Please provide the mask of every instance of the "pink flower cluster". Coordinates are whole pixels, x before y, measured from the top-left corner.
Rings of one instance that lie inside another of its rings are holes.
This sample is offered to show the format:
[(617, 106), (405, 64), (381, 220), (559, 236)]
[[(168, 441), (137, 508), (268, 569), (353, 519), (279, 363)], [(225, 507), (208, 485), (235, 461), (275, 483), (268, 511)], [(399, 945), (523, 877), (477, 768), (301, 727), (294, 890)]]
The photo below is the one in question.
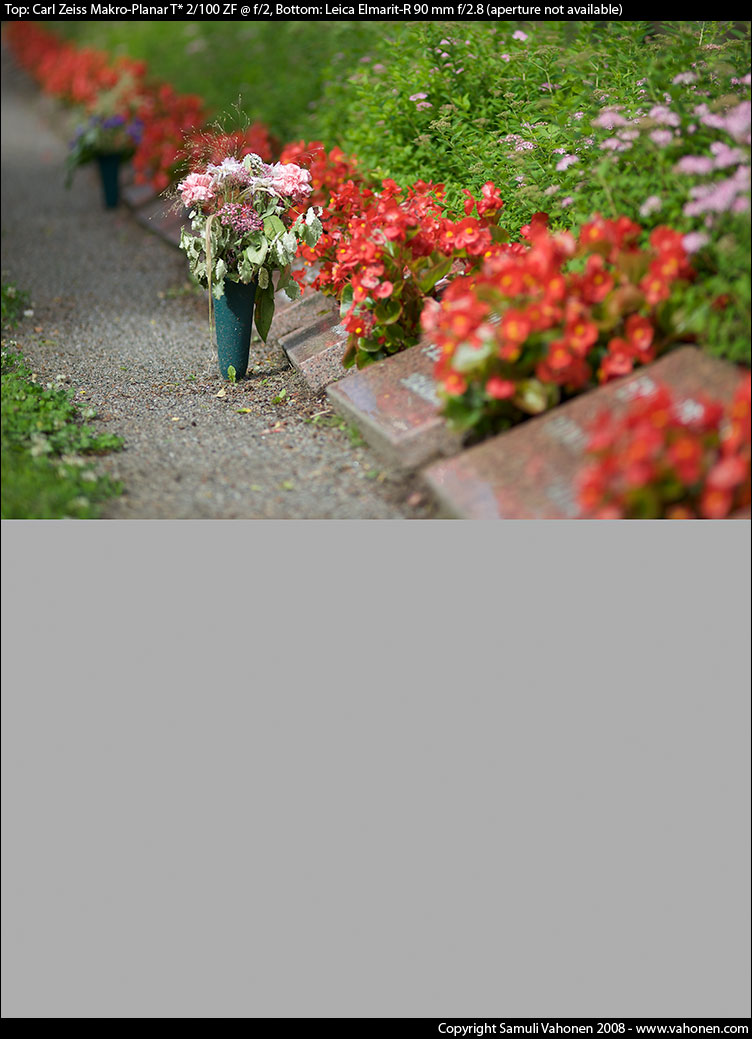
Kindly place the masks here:
[(209, 174), (191, 173), (179, 184), (179, 189), (183, 203), (188, 209), (197, 203), (209, 202), (214, 199), (213, 178)]
[(734, 174), (725, 180), (696, 186), (689, 190), (693, 200), (685, 205), (683, 211), (687, 216), (694, 216), (704, 213), (743, 212), (750, 208), (750, 166), (738, 166)]
[(517, 152), (536, 149), (537, 145), (533, 141), (525, 139), (517, 134), (511, 133), (506, 135), (499, 140), (499, 143), (506, 143), (514, 145), (514, 151)]
[(311, 175), (309, 171), (293, 163), (278, 163), (271, 167), (269, 174), (269, 182), (272, 188), (281, 196), (290, 198), (298, 202), (303, 200), (312, 193)]
[(239, 203), (227, 202), (217, 211), (222, 225), (231, 227), (239, 237), (261, 230), (263, 226), (263, 221), (259, 215), (249, 203)]
[[(242, 161), (234, 157), (224, 158), (220, 164), (209, 164), (204, 173), (192, 172), (177, 187), (184, 205), (188, 208), (198, 205), (205, 210), (222, 202), (235, 202), (232, 192), (258, 191), (284, 199), (288, 203), (297, 204), (305, 200), (312, 191), (310, 172), (291, 162), (268, 165), (255, 154)], [(235, 227), (236, 218), (244, 222), (234, 210), (230, 215), (229, 210), (225, 214)]]
[(744, 101), (724, 113), (718, 112), (711, 112), (706, 104), (698, 105), (694, 113), (699, 116), (701, 122), (706, 126), (717, 129), (727, 133), (738, 143), (749, 146), (751, 142), (750, 131), (752, 106), (750, 101)]
[(596, 118), (592, 120), (591, 126), (606, 129), (612, 129), (628, 125), (628, 121), (625, 117), (621, 115), (617, 108), (623, 106), (614, 106), (602, 110)]
[[(713, 215), (728, 212), (742, 212), (749, 209), (750, 170), (749, 149), (750, 142), (751, 106), (748, 99), (721, 110), (714, 110), (705, 102), (695, 105), (688, 111), (695, 120), (687, 124), (678, 111), (672, 108), (672, 97), (664, 95), (665, 102), (629, 114), (622, 105), (606, 105), (592, 121), (592, 127), (614, 132), (598, 143), (599, 150), (614, 153), (628, 152), (642, 133), (659, 148), (686, 149), (688, 135), (697, 135), (696, 153), (704, 146), (710, 154), (685, 154), (674, 163), (673, 171), (686, 176), (711, 177), (724, 169), (727, 178), (710, 180), (690, 187), (682, 212), (689, 217), (705, 215), (705, 224), (709, 228), (715, 219)], [(677, 74), (672, 82), (696, 92), (697, 74), (688, 71)], [(643, 202), (640, 213), (644, 218), (661, 207), (661, 199), (656, 195), (652, 195)], [(707, 141), (707, 135), (698, 135), (700, 127), (718, 131), (732, 139)], [(563, 157), (557, 161), (556, 171), (563, 172), (574, 159), (563, 154), (563, 149), (556, 149)], [(737, 85), (748, 85), (748, 77), (731, 79)], [(705, 136), (702, 146), (699, 136)]]

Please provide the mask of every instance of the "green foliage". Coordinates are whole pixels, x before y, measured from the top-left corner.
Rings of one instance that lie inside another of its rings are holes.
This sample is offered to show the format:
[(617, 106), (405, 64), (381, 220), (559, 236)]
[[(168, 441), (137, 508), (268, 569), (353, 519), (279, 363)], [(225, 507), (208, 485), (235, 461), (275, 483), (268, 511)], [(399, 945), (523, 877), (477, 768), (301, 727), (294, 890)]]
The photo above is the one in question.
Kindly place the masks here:
[(16, 328), (25, 310), (29, 305), (30, 301), (28, 293), (20, 289), (13, 283), (2, 283), (2, 328)]
[[(515, 23), (412, 22), (391, 24), (382, 41), (382, 60), (359, 66), (333, 61), (327, 86), (314, 119), (319, 135), (357, 155), (363, 167), (402, 182), (420, 178), (445, 182), (458, 203), (464, 187), (476, 192), (488, 178), (494, 181), (506, 200), (505, 220), (510, 229), (523, 225), (547, 197), (543, 193), (553, 182), (558, 147), (569, 148), (591, 135), (590, 121), (605, 105), (637, 100), (658, 103), (673, 90), (673, 76), (687, 71), (702, 56), (709, 78), (721, 68), (733, 68), (739, 76), (748, 71), (748, 45), (727, 29), (729, 23), (669, 23), (651, 36), (651, 23), (541, 22), (526, 26), (526, 40), (514, 39)], [(587, 181), (584, 216), (603, 206), (609, 201), (609, 185)], [(511, 134), (519, 135), (528, 146), (515, 148), (519, 142), (505, 140)], [(699, 52), (700, 45), (721, 48)]]
[(750, 304), (752, 293), (750, 274), (750, 259), (751, 251), (749, 214), (745, 213), (727, 220), (727, 230), (694, 257), (694, 265), (698, 272), (697, 280), (685, 291), (681, 313), (676, 317), (683, 322), (683, 329), (695, 336), (706, 352), (735, 363), (750, 365), (750, 346), (752, 339)]
[(46, 23), (57, 33), (82, 45), (104, 49), (115, 55), (125, 55), (146, 61), (152, 76), (171, 83), (179, 93), (199, 94), (218, 115), (230, 111), (240, 98), (240, 109), (249, 122), (259, 120), (267, 124), (281, 141), (287, 141), (307, 133), (313, 107), (324, 89), (329, 64), (339, 55), (353, 66), (383, 34), (386, 23), (350, 21), (256, 21), (244, 23), (212, 21), (167, 22), (163, 21), (66, 21)]
[(98, 514), (97, 503), (122, 492), (122, 486), (108, 476), (98, 474), (93, 464), (84, 457), (119, 449), (123, 443), (121, 438), (107, 434), (97, 434), (80, 420), (79, 412), (70, 400), (70, 393), (57, 388), (40, 386), (19, 351), (11, 343), (3, 345), (1, 390), (2, 398), (2, 519), (95, 518)]
[[(326, 89), (315, 116), (317, 136), (330, 143), (335, 141), (377, 178), (391, 177), (402, 185), (417, 179), (446, 183), (448, 204), (460, 208), (464, 187), (477, 194), (484, 181), (493, 180), (505, 202), (501, 221), (514, 234), (539, 210), (551, 214), (551, 227), (578, 230), (596, 211), (613, 220), (624, 214), (649, 230), (664, 223), (684, 233), (708, 231), (709, 242), (695, 260), (699, 277), (688, 297), (687, 331), (697, 331), (714, 354), (750, 363), (749, 274), (749, 211), (714, 213), (711, 229), (705, 228), (706, 214), (692, 215), (686, 207), (708, 179), (675, 172), (682, 156), (709, 156), (720, 143), (736, 147), (740, 140), (706, 126), (695, 111), (701, 103), (720, 116), (749, 97), (749, 23), (711, 22), (583, 22), (541, 22), (524, 25), (524, 40), (516, 23), (393, 23), (385, 35), (380, 59), (356, 66), (333, 62)], [(627, 119), (633, 140), (616, 142), (617, 129), (592, 124), (609, 108)], [(670, 111), (667, 124), (649, 115), (658, 105)], [(717, 184), (734, 172), (732, 164), (711, 174)], [(741, 167), (749, 163), (749, 147), (742, 144)], [(713, 308), (716, 297), (729, 299)]]

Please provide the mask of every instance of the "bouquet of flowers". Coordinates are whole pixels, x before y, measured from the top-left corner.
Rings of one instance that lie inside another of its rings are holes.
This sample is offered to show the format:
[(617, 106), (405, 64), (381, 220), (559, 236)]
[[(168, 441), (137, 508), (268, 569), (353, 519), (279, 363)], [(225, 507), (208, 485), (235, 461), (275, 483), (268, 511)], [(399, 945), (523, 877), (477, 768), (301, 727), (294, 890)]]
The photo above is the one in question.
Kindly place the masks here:
[[(192, 172), (177, 186), (182, 203), (189, 211), (192, 233), (182, 229), (180, 247), (186, 252), (192, 275), (210, 291), (210, 297), (220, 298), (224, 293), (225, 279), (246, 284), (256, 282), (255, 325), (262, 339), (266, 340), (274, 313), (275, 291), (284, 289), (291, 298), (298, 297), (300, 289), (292, 274), (291, 267), (301, 242), (313, 247), (323, 231), (315, 207), (303, 208), (312, 190), (310, 172), (293, 163), (266, 164), (255, 152), (240, 158), (230, 156), (217, 163), (208, 163), (199, 171)], [(276, 270), (281, 272), (275, 287), (272, 275)]]
[(144, 121), (136, 115), (141, 101), (143, 90), (137, 69), (127, 68), (113, 73), (114, 81), (107, 89), (101, 89), (92, 103), (86, 106), (88, 120), (80, 124), (71, 143), (67, 160), (66, 186), (70, 187), (75, 170), (79, 167), (106, 156), (119, 156), (124, 160), (132, 157), (140, 144), (144, 131)]
[(124, 159), (128, 159), (134, 154), (143, 134), (143, 125), (140, 119), (121, 113), (105, 115), (95, 113), (91, 115), (87, 122), (79, 126), (71, 143), (66, 163), (66, 187), (70, 187), (76, 168), (106, 155), (119, 155)]

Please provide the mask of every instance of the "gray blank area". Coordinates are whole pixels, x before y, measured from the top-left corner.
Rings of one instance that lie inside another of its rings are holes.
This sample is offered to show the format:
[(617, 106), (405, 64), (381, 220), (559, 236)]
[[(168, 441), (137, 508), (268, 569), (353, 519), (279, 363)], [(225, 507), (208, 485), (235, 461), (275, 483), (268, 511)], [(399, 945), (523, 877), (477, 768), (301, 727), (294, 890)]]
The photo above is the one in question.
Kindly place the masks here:
[[(210, 523), (3, 524), (2, 699), (3, 769), (3, 1017), (510, 1016), (743, 1016), (749, 1014), (749, 524), (388, 524), (309, 523), (228, 525), (220, 529)], [(246, 556), (227, 551), (229, 530)]]

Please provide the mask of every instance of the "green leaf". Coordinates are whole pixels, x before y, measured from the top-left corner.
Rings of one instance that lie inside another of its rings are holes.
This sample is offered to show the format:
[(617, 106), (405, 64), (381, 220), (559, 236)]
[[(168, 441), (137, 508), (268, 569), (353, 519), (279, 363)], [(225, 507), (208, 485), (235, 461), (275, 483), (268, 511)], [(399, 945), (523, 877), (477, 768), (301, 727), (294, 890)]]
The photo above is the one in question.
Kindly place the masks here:
[(477, 347), (466, 343), (460, 343), (456, 349), (452, 358), (452, 366), (454, 370), (462, 374), (468, 374), (482, 368), (484, 362), (495, 354), (494, 345), (491, 341), (487, 340)]
[(266, 342), (274, 314), (275, 305), (273, 284), (270, 282), (265, 289), (259, 288), (256, 293), (255, 314), (255, 326), (262, 340)]
[(423, 293), (428, 293), (438, 281), (449, 273), (452, 265), (452, 256), (430, 267), (418, 277), (418, 285)]
[(239, 281), (244, 284), (248, 284), (253, 278), (254, 272), (256, 268), (243, 253), (240, 259), (238, 269)]
[(377, 353), (382, 349), (382, 345), (377, 342), (376, 340), (364, 338), (360, 338), (358, 341), (358, 345), (359, 349), (368, 353)]
[(490, 225), (489, 230), (493, 241), (497, 243), (505, 243), (509, 241), (511, 235), (503, 227), (496, 225)]
[(375, 363), (377, 359), (371, 354), (359, 350), (356, 354), (355, 361), (357, 368), (361, 369), (373, 363)]
[(267, 238), (273, 238), (279, 235), (285, 234), (286, 230), (285, 226), (278, 216), (273, 214), (264, 218), (264, 231)]
[[(316, 245), (323, 231), (323, 227), (320, 220), (314, 215), (311, 217), (307, 214), (305, 223), (303, 223), (300, 229), (300, 236), (307, 245), (311, 247)], [(311, 210), (307, 211), (310, 215)]]
[(277, 291), (287, 290), (286, 289), (289, 283), (293, 280), (291, 274), (291, 265), (287, 265), (281, 269), (277, 283)]
[(297, 251), (298, 243), (295, 235), (290, 232), (286, 232), (274, 242), (273, 250), (281, 267), (286, 266), (291, 263), (294, 258)]
[(552, 407), (558, 402), (559, 390), (557, 386), (546, 384), (534, 378), (518, 382), (517, 392), (513, 398), (513, 403), (527, 414), (536, 415), (541, 413)]
[(440, 390), (439, 395), (443, 400), (442, 413), (454, 431), (462, 433), (471, 429), (482, 419), (482, 410), (472, 406), (465, 399), (446, 395)]
[(376, 305), (374, 312), (376, 319), (379, 324), (386, 325), (396, 322), (399, 318), (402, 312), (402, 305), (398, 300), (388, 299)]
[(268, 250), (268, 243), (266, 239), (262, 238), (257, 246), (250, 245), (245, 249), (243, 254), (250, 264), (261, 265), (266, 257)]
[(270, 215), (276, 213), (277, 207), (277, 201), (274, 197), (270, 197), (266, 206), (258, 209), (259, 215), (264, 219)]
[(349, 283), (345, 285), (345, 286), (342, 292), (340, 306), (340, 317), (344, 317), (347, 313), (352, 305), (353, 299), (353, 286)]

